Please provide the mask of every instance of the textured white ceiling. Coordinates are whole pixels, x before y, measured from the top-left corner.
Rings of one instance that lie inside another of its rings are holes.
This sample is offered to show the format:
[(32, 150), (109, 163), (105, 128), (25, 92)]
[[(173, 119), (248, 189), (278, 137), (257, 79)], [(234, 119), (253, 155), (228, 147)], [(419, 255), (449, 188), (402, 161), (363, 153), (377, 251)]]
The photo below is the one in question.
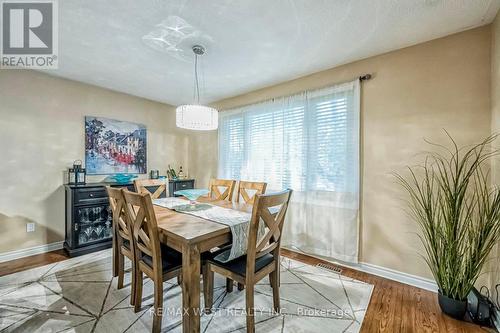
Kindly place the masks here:
[(142, 37), (160, 28), (161, 22), (171, 22), (173, 17), (180, 17), (196, 32), (174, 40), (181, 52), (200, 39), (208, 50), (201, 60), (202, 84), (202, 102), (208, 103), (309, 74), (339, 65), (475, 27), (491, 22), (500, 7), (500, 0), (259, 0), (183, 0), (60, 0), (59, 5), (59, 69), (48, 73), (55, 75), (175, 105), (193, 101), (193, 63), (182, 57), (150, 47)]

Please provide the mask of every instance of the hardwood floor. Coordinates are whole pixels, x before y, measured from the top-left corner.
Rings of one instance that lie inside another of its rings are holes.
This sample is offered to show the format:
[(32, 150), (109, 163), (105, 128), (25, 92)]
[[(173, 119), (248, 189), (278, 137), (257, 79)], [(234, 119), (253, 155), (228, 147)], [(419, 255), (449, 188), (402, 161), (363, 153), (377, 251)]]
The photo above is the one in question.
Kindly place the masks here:
[(69, 258), (64, 251), (63, 249), (55, 251), (36, 255), (27, 257), (20, 259), (0, 263), (0, 277), (6, 275), (33, 268), (46, 265), (52, 263), (58, 262)]
[[(342, 274), (374, 285), (374, 288), (369, 307), (363, 322), (361, 333), (382, 332), (400, 333), (413, 332), (494, 332), (466, 322), (454, 320), (442, 314), (437, 303), (437, 297), (435, 293), (351, 269), (342, 267)], [(0, 276), (68, 259), (63, 250), (51, 252), (11, 261), (0, 263)], [(326, 261), (283, 249), (282, 255), (308, 264), (315, 265), (319, 263), (330, 264)]]

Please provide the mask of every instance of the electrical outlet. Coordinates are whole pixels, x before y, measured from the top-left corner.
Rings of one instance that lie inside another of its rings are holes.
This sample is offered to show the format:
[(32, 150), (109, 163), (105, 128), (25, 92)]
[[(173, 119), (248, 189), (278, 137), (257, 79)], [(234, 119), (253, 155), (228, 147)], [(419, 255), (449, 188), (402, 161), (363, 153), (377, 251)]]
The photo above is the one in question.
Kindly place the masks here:
[(35, 230), (35, 223), (34, 223), (30, 222), (32, 223), (27, 223), (26, 226), (26, 232), (34, 232)]

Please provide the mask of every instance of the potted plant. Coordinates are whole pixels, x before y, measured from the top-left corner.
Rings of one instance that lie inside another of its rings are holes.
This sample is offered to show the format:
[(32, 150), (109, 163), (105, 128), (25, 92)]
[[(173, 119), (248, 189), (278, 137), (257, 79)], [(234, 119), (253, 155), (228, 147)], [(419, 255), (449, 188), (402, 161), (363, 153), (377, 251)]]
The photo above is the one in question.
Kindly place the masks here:
[(467, 298), (481, 272), (491, 250), (500, 239), (500, 192), (498, 186), (491, 186), (489, 168), (489, 163), (494, 156), (498, 155), (498, 151), (490, 147), (497, 136), (490, 136), (481, 143), (468, 147), (459, 148), (451, 136), (446, 132), (451, 142), (450, 147), (433, 144), (440, 152), (428, 153), (423, 165), (416, 167), (408, 167), (409, 173), (406, 177), (400, 174), (396, 174), (398, 181), (409, 194), (408, 210), (413, 220), (417, 222), (421, 232), (419, 236), (425, 250), (424, 258), (434, 277), (439, 288), (438, 299), (442, 311), (452, 317), (460, 320), (464, 317), (467, 305)]

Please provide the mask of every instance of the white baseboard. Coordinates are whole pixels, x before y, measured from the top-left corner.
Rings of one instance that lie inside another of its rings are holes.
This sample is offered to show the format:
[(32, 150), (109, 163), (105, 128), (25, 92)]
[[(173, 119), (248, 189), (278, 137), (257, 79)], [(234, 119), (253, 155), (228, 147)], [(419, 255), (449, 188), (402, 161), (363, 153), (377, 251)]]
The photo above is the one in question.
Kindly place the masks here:
[(337, 265), (342, 266), (360, 271), (409, 285), (434, 292), (438, 292), (438, 287), (434, 280), (429, 279), (417, 276), (402, 272), (368, 263), (360, 262), (362, 263), (347, 263), (342, 261), (338, 261), (325, 257), (303, 252), (293, 248), (290, 249), (290, 250), (323, 260), (329, 261)]
[(374, 275), (398, 282), (434, 292), (438, 292), (438, 287), (434, 280), (429, 279), (417, 276), (376, 265), (368, 263), (363, 263), (353, 264), (341, 262), (333, 262), (336, 264), (357, 270)]
[(372, 264), (366, 263), (361, 263), (357, 265), (352, 265), (352, 268), (368, 273), (413, 286), (434, 292), (438, 292), (438, 287), (434, 280), (429, 279), (394, 270)]
[(56, 242), (48, 244), (33, 247), (19, 250), (16, 250), (8, 252), (0, 253), (0, 263), (8, 261), (22, 258), (34, 255), (48, 252), (58, 250), (63, 248), (63, 241), (59, 241), (61, 242)]

